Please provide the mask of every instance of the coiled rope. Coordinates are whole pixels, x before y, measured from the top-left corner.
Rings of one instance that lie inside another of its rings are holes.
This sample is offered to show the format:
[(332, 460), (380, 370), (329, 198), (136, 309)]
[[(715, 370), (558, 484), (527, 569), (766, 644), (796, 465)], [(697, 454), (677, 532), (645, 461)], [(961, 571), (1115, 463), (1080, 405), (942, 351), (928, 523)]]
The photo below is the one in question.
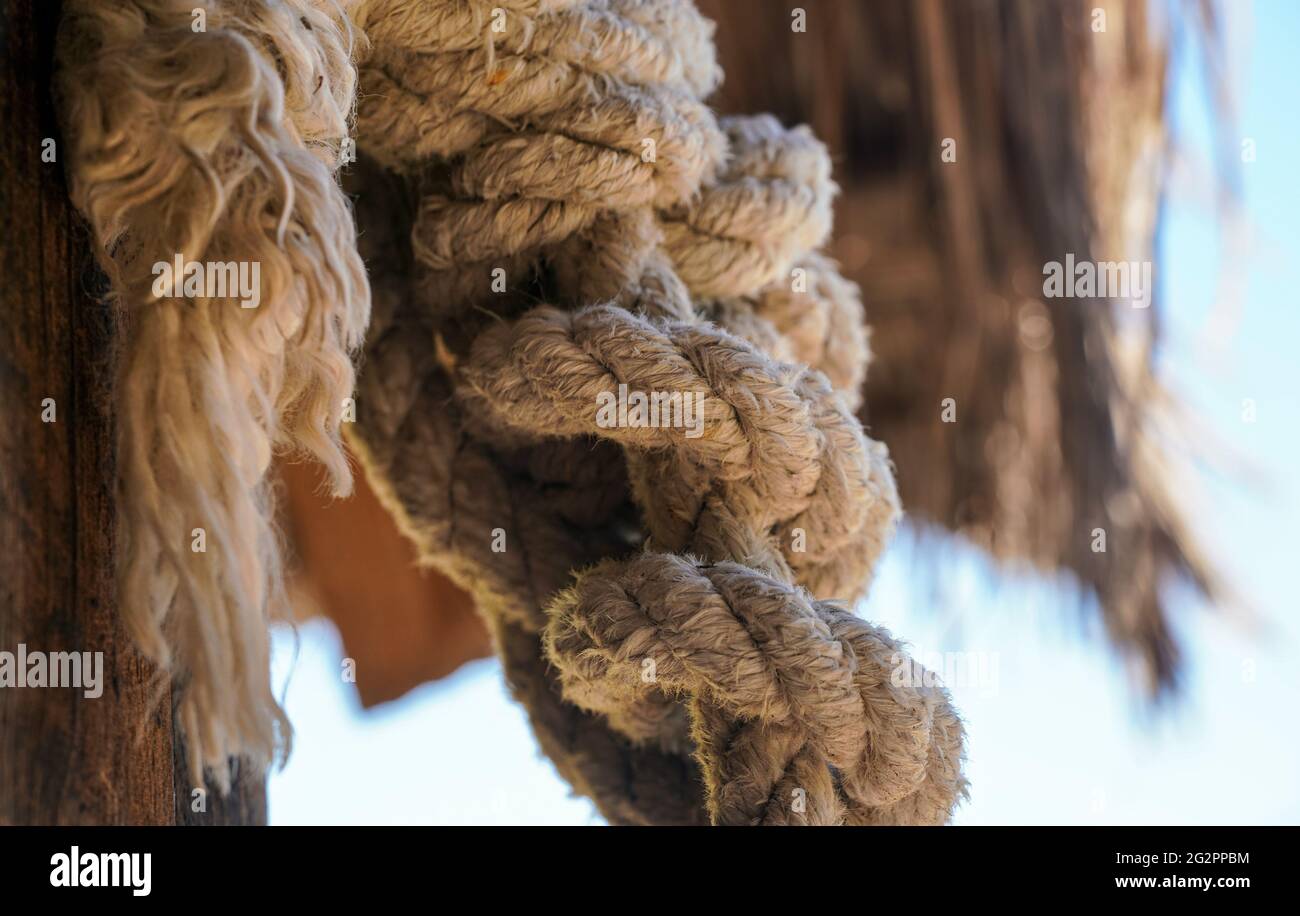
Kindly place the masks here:
[[(899, 680), (901, 648), (832, 600), (856, 601), (895, 522), (897, 499), (885, 449), (866, 439), (852, 413), (868, 356), (857, 293), (816, 250), (830, 233), (833, 186), (827, 154), (805, 129), (786, 130), (769, 117), (715, 120), (702, 100), (717, 82), (709, 25), (685, 2), (462, 3), (440, 16), (421, 16), (419, 3), (371, 0), (357, 14), (375, 49), (362, 64), (359, 143), (388, 169), (413, 221), (404, 264), (387, 239), (368, 249), (378, 302), (360, 385), (359, 449), (426, 557), (472, 591), (493, 629), (515, 696), (527, 707), (543, 747), (566, 778), (618, 823), (933, 823), (945, 821), (960, 793), (961, 726), (941, 688)], [(696, 439), (673, 427), (600, 425), (595, 405), (618, 388), (699, 399), (705, 432)], [(505, 553), (492, 551), (493, 532), (506, 534)], [(510, 287), (492, 289), (499, 268)]]
[[(203, 37), (186, 38), (193, 4), (159, 0), (103, 5), (71, 0), (62, 76), (74, 198), (91, 219), (118, 296), (163, 337), (133, 336), (122, 380), (125, 526), (131, 546), (122, 607), (146, 651), (183, 678), (185, 730), (213, 770), (232, 752), (266, 759), (284, 733), (266, 674), (266, 622), (282, 602), (263, 478), (272, 449), (304, 447), (348, 483), (336, 436), (352, 376), (347, 356), (370, 317), (350, 439), (385, 502), (427, 561), (470, 590), (492, 630), (508, 681), (558, 771), (615, 823), (823, 824), (943, 823), (964, 791), (961, 725), (941, 687), (922, 677), (887, 633), (852, 616), (899, 512), (888, 455), (853, 418), (869, 356), (859, 294), (823, 255), (835, 189), (826, 150), (803, 128), (785, 129), (769, 116), (717, 120), (704, 101), (720, 80), (709, 23), (685, 0), (365, 0), (342, 7), (302, 0), (216, 2)], [(184, 242), (187, 256), (258, 257), (274, 265), (263, 310), (252, 317), (222, 301), (157, 302), (144, 293), (147, 265)], [(700, 406), (700, 429), (599, 422), (599, 399), (624, 391), (667, 393)], [(360, 233), (331, 174), (344, 150), (357, 63), (356, 141), (364, 155), (348, 174)], [(181, 551), (194, 517), (221, 529), (217, 552), (198, 562)]]

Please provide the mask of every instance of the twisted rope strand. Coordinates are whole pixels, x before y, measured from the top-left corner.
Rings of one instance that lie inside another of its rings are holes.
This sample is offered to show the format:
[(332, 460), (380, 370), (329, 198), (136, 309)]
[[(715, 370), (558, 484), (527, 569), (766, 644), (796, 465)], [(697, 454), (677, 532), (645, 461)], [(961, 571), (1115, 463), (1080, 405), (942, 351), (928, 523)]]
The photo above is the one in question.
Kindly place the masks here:
[[(437, 419), (411, 404), (399, 437), (382, 417), (360, 423), (381, 475), (401, 468), (392, 493), (434, 562), (460, 575), (479, 596), (512, 685), (560, 772), (618, 823), (695, 822), (703, 808), (714, 823), (940, 823), (961, 794), (961, 728), (941, 688), (893, 683), (902, 648), (827, 599), (860, 597), (897, 516), (897, 499), (886, 451), (866, 439), (850, 412), (867, 363), (866, 336), (856, 292), (816, 250), (828, 236), (834, 188), (825, 151), (805, 129), (787, 130), (768, 117), (713, 120), (701, 100), (716, 81), (708, 27), (686, 4), (639, 0), (511, 7), (498, 34), (476, 3), (409, 29), (400, 25), (413, 6), (400, 0), (373, 0), (361, 11), (377, 47), (361, 75), (385, 99), (361, 112), (362, 144), (387, 166), (419, 174), (406, 285), (393, 292), (401, 318), (372, 346), (368, 371), (380, 372), (400, 328), (427, 327), (448, 350), (448, 359), (419, 363), (447, 398)], [(632, 499), (645, 534), (595, 546), (587, 563), (553, 546), (538, 508), (548, 485), (575, 494), (597, 455), (626, 463), (626, 475), (598, 475), (624, 490), (587, 518), (590, 533), (621, 531)], [(699, 437), (675, 427), (597, 423), (597, 403), (621, 388), (702, 399)], [(458, 504), (422, 499), (424, 486), (449, 474), (403, 440), (433, 445), (415, 426), (432, 430), (459, 456), (474, 455), (475, 486), (456, 491)], [(510, 478), (512, 556), (494, 555), (458, 519), (505, 520), (493, 482)], [(670, 54), (641, 55), (646, 47), (696, 50), (692, 67)], [(585, 461), (561, 449), (604, 444)], [(503, 269), (509, 289), (494, 288), (488, 276)], [(585, 566), (567, 590), (555, 582)], [(466, 533), (454, 543), (431, 533)], [(653, 777), (632, 786), (626, 773)]]
[[(353, 64), (348, 24), (326, 0), (222, 0), (206, 33), (189, 33), (190, 11), (177, 0), (75, 1), (63, 51), (74, 197), (91, 221), (118, 298), (137, 312), (121, 382), (128, 620), (138, 641), (184, 685), (183, 727), (209, 767), (238, 751), (264, 761), (288, 728), (268, 689), (266, 620), (283, 602), (264, 474), (275, 449), (304, 449), (328, 465), (342, 493), (349, 474), (338, 440), (341, 403), (353, 386), (350, 351), (359, 341), (374, 302), (351, 440), (384, 503), (428, 562), (471, 591), (492, 632), (510, 686), (561, 774), (616, 823), (816, 824), (942, 823), (964, 792), (961, 725), (941, 687), (896, 674), (913, 671), (898, 642), (843, 608), (863, 595), (900, 511), (888, 455), (853, 419), (869, 354), (859, 293), (818, 250), (829, 235), (835, 189), (827, 152), (805, 128), (786, 129), (769, 116), (716, 119), (704, 101), (720, 80), (709, 23), (685, 0), (359, 0), (347, 12), (370, 39)], [(260, 259), (265, 305), (255, 317), (206, 298), (184, 306), (152, 299), (148, 266), (181, 241), (189, 258)], [(698, 425), (601, 420), (597, 404), (626, 390), (663, 394), (698, 409)], [(335, 176), (358, 73), (357, 232)], [(214, 546), (207, 557), (186, 552), (181, 536), (205, 520)]]

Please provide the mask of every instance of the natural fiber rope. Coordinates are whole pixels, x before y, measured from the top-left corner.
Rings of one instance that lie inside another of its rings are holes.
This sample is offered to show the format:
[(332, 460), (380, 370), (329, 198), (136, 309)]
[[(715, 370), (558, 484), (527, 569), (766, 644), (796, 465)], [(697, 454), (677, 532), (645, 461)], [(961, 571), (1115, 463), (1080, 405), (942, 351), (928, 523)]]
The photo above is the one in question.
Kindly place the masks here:
[[(347, 11), (370, 43), (359, 63), (357, 196), (361, 248), (375, 297), (352, 439), (382, 497), (427, 561), (470, 590), (492, 630), (510, 683), (559, 772), (617, 823), (940, 823), (963, 792), (960, 725), (942, 688), (895, 675), (914, 670), (895, 641), (834, 602), (858, 600), (897, 518), (897, 498), (886, 452), (853, 419), (868, 355), (858, 293), (817, 250), (830, 232), (833, 187), (826, 150), (804, 129), (786, 130), (768, 116), (716, 121), (703, 100), (719, 81), (708, 24), (686, 0), (365, 0)], [(285, 79), (285, 111), (265, 92), (258, 132), (221, 118), (191, 129), (182, 107), (211, 95), (238, 112), (255, 94), (196, 78), (162, 104), (150, 68), (117, 57), (203, 71), (207, 43), (178, 49), (138, 27), (142, 9), (180, 27), (179, 3), (132, 0), (133, 18), (90, 12), (77, 28), (105, 50), (64, 68), (79, 151), (72, 164), (76, 197), (93, 222), (124, 302), (143, 302), (117, 240), (152, 253), (178, 236), (171, 190), (210, 202), (184, 215), (230, 249), (284, 263), (270, 303), (307, 323), (275, 323), (266, 353), (237, 346), (260, 322), (201, 302), (194, 313), (230, 326), (199, 350), (218, 357), (201, 381), (247, 411), (229, 424), (180, 403), (124, 429), (129, 536), (153, 538), (153, 549), (133, 565), (194, 594), (189, 602), (128, 575), (126, 598), (149, 595), (145, 647), (165, 660), (161, 624), (215, 628), (171, 640), (188, 675), (186, 731), (199, 736), (209, 766), (229, 751), (266, 749), (265, 624), (276, 574), (247, 545), (268, 542), (261, 478), (271, 447), (298, 442), (347, 473), (331, 441), (338, 416), (324, 407), (351, 387), (345, 359), (368, 306), (345, 202), (328, 178), (330, 154), (301, 176), (285, 164), (320, 141), (332, 156), (350, 103), (351, 73), (338, 22), (300, 2), (224, 3), (212, 47), (237, 47), (242, 67)], [(114, 98), (81, 85), (104, 71), (134, 80), (138, 108), (119, 112), (159, 126), (159, 138), (117, 163), (132, 178), (159, 162), (146, 190), (111, 198), (117, 173), (98, 176), (91, 163), (114, 143), (84, 122), (124, 128)], [(249, 540), (224, 539), (216, 565), (250, 563), (263, 590), (247, 594), (210, 584), (175, 552), (176, 527), (200, 510)], [(597, 398), (620, 388), (702, 398), (702, 432), (598, 424)], [(240, 445), (259, 450), (244, 468), (215, 468), (164, 508), (147, 478), (162, 468), (171, 484)], [(191, 372), (157, 349), (134, 343), (124, 387), (140, 372)], [(169, 302), (146, 306), (179, 334), (200, 323)], [(247, 220), (231, 204), (242, 189), (259, 193)], [(333, 366), (327, 384), (287, 368)], [(284, 234), (298, 214), (310, 219), (299, 236)], [(165, 130), (198, 135), (167, 147)], [(249, 672), (240, 644), (257, 644)]]
[[(961, 728), (941, 689), (895, 681), (902, 650), (886, 635), (815, 595), (853, 600), (861, 594), (896, 516), (896, 495), (883, 447), (867, 442), (851, 413), (867, 360), (856, 290), (814, 251), (829, 233), (832, 186), (826, 151), (804, 130), (785, 131), (771, 118), (732, 119), (717, 127), (700, 100), (716, 82), (707, 26), (685, 2), (586, 2), (511, 8), (501, 37), (491, 35), (491, 3), (458, 4), (445, 17), (420, 17), (416, 3), (374, 0), (359, 10), (375, 51), (361, 66), (360, 146), (399, 175), (385, 180), (406, 207), (376, 202), (378, 223), (404, 208), (412, 220), (410, 245), (363, 230), (378, 302), (360, 388), (359, 449), (425, 557), (469, 587), (494, 630), (508, 678), (559, 771), (616, 823), (932, 823), (945, 821), (961, 791)], [(600, 427), (595, 420), (597, 397), (620, 386), (704, 396), (704, 435), (694, 440), (675, 428)], [(628, 530), (630, 492), (647, 536)], [(701, 54), (689, 67), (673, 58), (684, 47)], [(504, 269), (510, 288), (492, 291), (496, 268)], [(506, 533), (507, 550), (492, 552), (493, 531)], [(800, 293), (791, 288), (796, 265), (806, 273)], [(649, 43), (666, 52), (651, 58), (638, 52)], [(588, 566), (566, 590), (569, 571)]]

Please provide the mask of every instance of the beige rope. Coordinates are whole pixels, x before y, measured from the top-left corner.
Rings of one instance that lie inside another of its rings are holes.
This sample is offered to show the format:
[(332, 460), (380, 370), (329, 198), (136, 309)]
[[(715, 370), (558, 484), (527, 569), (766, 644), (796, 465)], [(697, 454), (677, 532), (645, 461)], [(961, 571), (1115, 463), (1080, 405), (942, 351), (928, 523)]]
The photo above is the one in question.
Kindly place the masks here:
[[(398, 175), (360, 180), (364, 247), (376, 281), (377, 308), (361, 382), (360, 446), (389, 503), (429, 560), (473, 591), (495, 634), (508, 679), (560, 773), (619, 823), (938, 823), (962, 794), (961, 727), (941, 688), (896, 680), (903, 651), (892, 639), (827, 599), (860, 597), (896, 518), (897, 498), (884, 447), (868, 441), (852, 415), (868, 356), (857, 293), (815, 249), (828, 237), (833, 189), (826, 151), (804, 129), (786, 130), (767, 116), (714, 122), (701, 100), (715, 81), (680, 76), (714, 73), (708, 27), (686, 2), (580, 2), (506, 10), (504, 33), (491, 33), (491, 4), (469, 3), (408, 29), (409, 1), (371, 0), (359, 12), (376, 50), (362, 65), (361, 146)], [(597, 398), (620, 387), (703, 398), (703, 435), (691, 439), (679, 428), (600, 425)], [(381, 234), (397, 205), (379, 202), (368, 217), (367, 191), (383, 181), (410, 216), (409, 247)], [(644, 43), (703, 54), (687, 67), (671, 53), (640, 56)], [(510, 279), (505, 291), (490, 284), (497, 267)], [(506, 552), (492, 552), (493, 532), (506, 534)], [(393, 388), (427, 394), (393, 403)]]
[[(219, 3), (202, 37), (191, 36), (189, 3), (135, 0), (119, 6), (72, 2), (62, 75), (75, 198), (92, 222), (119, 299), (138, 315), (120, 387), (128, 557), (123, 609), (146, 650), (184, 677), (184, 726), (210, 767), (237, 751), (265, 759), (285, 725), (266, 684), (266, 622), (281, 600), (263, 476), (272, 449), (302, 447), (326, 462), (346, 489), (337, 410), (353, 385), (348, 353), (370, 316), (351, 440), (385, 502), (427, 561), (472, 592), (494, 635), (508, 681), (558, 771), (615, 823), (943, 823), (964, 791), (961, 726), (941, 687), (896, 676), (915, 671), (892, 638), (844, 609), (863, 595), (899, 512), (888, 455), (853, 418), (869, 354), (859, 294), (823, 255), (835, 193), (827, 152), (808, 132), (765, 116), (716, 120), (704, 100), (720, 79), (708, 22), (685, 0), (363, 0), (346, 11), (369, 42), (358, 58), (357, 139), (364, 156), (348, 176), (360, 233), (332, 177), (353, 101), (348, 21), (307, 0)], [(270, 283), (257, 316), (209, 299), (179, 304), (147, 297), (148, 264), (183, 241), (187, 257), (262, 258)], [(666, 393), (700, 406), (699, 429), (600, 422), (596, 404), (619, 390)], [(183, 550), (195, 517), (215, 530), (216, 550), (197, 561)]]

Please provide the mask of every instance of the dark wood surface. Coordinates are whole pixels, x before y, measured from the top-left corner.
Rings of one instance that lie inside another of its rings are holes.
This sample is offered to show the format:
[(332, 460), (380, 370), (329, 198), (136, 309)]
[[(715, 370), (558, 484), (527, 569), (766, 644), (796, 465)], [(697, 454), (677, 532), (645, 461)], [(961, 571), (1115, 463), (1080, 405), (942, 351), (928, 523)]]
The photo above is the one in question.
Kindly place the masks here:
[[(0, 651), (16, 652), (20, 643), (35, 652), (103, 652), (103, 694), (92, 700), (75, 688), (0, 688), (0, 824), (120, 824), (263, 823), (267, 814), (263, 779), (246, 772), (227, 799), (210, 793), (206, 813), (192, 813), (182, 746), (174, 739), (169, 690), (151, 709), (153, 668), (133, 650), (116, 611), (114, 518), (115, 514), (112, 386), (122, 319), (103, 300), (104, 280), (93, 264), (87, 228), (70, 206), (64, 175), (64, 150), (49, 89), (59, 3), (54, 0), (0, 0), (0, 211), (4, 217), (0, 274)], [(42, 162), (42, 140), (56, 139), (57, 162)], [(56, 422), (42, 422), (45, 398), (55, 399)]]

